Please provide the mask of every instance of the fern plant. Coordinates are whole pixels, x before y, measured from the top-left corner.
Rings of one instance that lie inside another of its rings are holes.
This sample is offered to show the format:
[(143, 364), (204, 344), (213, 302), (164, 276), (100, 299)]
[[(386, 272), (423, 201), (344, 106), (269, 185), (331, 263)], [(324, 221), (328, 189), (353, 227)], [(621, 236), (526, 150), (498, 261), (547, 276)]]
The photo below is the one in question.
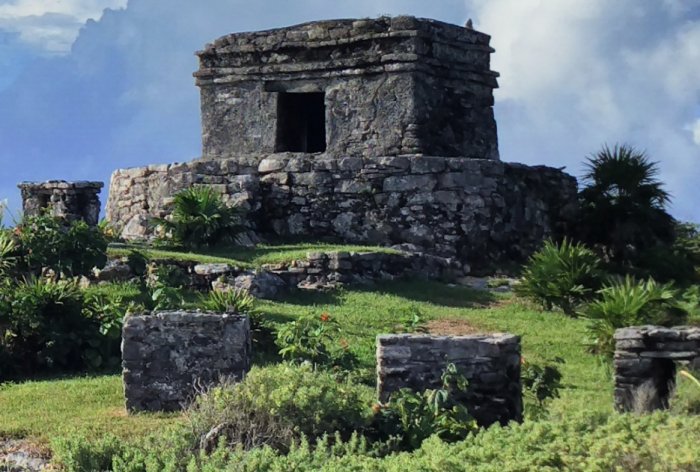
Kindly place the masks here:
[(600, 261), (596, 255), (582, 244), (564, 239), (560, 245), (548, 240), (541, 249), (531, 256), (523, 271), (522, 281), (516, 288), (516, 293), (540, 303), (546, 310), (551, 310), (556, 306), (570, 316), (575, 316), (577, 306), (583, 301), (591, 297), (594, 291), (598, 287), (601, 274)]
[(164, 231), (174, 243), (187, 249), (194, 249), (235, 242), (235, 238), (242, 230), (240, 210), (236, 207), (229, 207), (223, 201), (220, 195), (211, 188), (206, 186), (195, 186), (182, 191), (176, 194), (173, 201), (173, 210), (169, 218), (155, 219), (156, 224), (161, 226)]

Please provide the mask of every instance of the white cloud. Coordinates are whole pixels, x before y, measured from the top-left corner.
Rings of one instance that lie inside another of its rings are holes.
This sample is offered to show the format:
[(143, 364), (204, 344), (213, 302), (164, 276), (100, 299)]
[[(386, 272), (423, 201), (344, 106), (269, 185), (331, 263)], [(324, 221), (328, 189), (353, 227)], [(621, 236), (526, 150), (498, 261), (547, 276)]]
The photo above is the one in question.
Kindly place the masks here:
[(0, 31), (18, 33), (21, 41), (45, 52), (56, 54), (67, 53), (78, 35), (80, 28), (90, 19), (99, 19), (106, 8), (122, 8), (126, 6), (128, 0), (15, 0), (0, 5)]
[[(686, 126), (685, 129), (691, 133), (692, 137), (694, 143), (700, 146), (700, 117), (692, 123)], [(700, 162), (697, 164), (700, 165)]]
[(494, 48), (493, 69), (501, 73), (500, 88), (496, 93), (496, 117), (498, 121), (501, 155), (504, 160), (567, 166), (569, 172), (577, 173), (585, 156), (596, 151), (604, 144), (626, 142), (646, 150), (653, 159), (659, 161), (663, 179), (675, 197), (673, 211), (678, 218), (700, 220), (700, 214), (694, 203), (695, 182), (700, 178), (697, 145), (700, 140), (700, 120), (697, 120), (700, 101), (700, 0), (665, 0), (661, 2), (642, 2), (629, 0), (465, 0), (475, 13), (477, 28), (491, 35)]

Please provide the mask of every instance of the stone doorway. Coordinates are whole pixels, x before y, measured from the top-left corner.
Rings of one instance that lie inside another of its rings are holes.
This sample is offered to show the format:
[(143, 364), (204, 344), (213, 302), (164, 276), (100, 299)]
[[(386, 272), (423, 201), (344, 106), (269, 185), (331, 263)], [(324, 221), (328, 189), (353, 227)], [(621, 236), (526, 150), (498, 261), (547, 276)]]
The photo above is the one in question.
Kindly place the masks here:
[(293, 93), (283, 92), (278, 95), (277, 117), (276, 152), (300, 152), (309, 153), (324, 152), (326, 148), (325, 93), (321, 92), (305, 93)]

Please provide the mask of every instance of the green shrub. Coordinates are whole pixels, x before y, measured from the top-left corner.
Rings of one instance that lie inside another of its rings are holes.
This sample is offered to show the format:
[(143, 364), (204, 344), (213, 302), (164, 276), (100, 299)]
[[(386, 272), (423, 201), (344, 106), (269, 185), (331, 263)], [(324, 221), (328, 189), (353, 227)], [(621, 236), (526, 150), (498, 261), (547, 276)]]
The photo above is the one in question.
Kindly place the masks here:
[(17, 262), (17, 258), (15, 253), (17, 246), (9, 231), (5, 230), (0, 227), (0, 277), (6, 277), (15, 267)]
[(405, 387), (391, 395), (389, 402), (385, 405), (375, 405), (375, 426), (378, 432), (378, 440), (388, 442), (389, 447), (398, 447), (405, 450), (415, 450), (430, 436), (435, 435), (446, 441), (456, 441), (464, 439), (468, 434), (477, 430), (476, 422), (469, 413), (466, 406), (457, 399), (459, 394), (467, 390), (467, 380), (457, 370), (454, 364), (448, 364), (441, 377), (441, 389), (428, 389), (417, 393)]
[(519, 295), (532, 299), (541, 304), (547, 310), (557, 307), (563, 310), (567, 315), (574, 315), (579, 304), (588, 299), (599, 285), (601, 276), (600, 261), (595, 254), (580, 243), (574, 243), (565, 239), (560, 245), (548, 240), (539, 251), (532, 255), (523, 270), (522, 282), (516, 287), (516, 291)]
[(54, 449), (54, 457), (68, 472), (89, 470), (111, 456), (112, 470), (134, 472), (187, 471), (217, 472), (226, 470), (240, 472), (314, 471), (325, 472), (359, 471), (390, 472), (423, 471), (551, 471), (565, 470), (575, 472), (613, 470), (628, 471), (696, 471), (700, 460), (700, 416), (674, 416), (664, 411), (642, 416), (616, 414), (606, 417), (591, 415), (570, 416), (560, 421), (531, 421), (481, 430), (461, 441), (448, 443), (435, 436), (429, 438), (415, 451), (392, 454), (386, 457), (376, 457), (361, 437), (355, 436), (345, 443), (333, 437), (315, 442), (302, 441), (284, 452), (265, 446), (246, 451), (221, 445), (208, 454), (188, 449), (185, 435), (168, 434), (164, 437), (113, 448), (110, 440), (88, 439), (72, 436)]
[(137, 250), (130, 250), (127, 256), (127, 264), (130, 268), (134, 274), (135, 274), (139, 277), (142, 277), (146, 275), (148, 270), (149, 257), (141, 251)]
[(96, 228), (91, 227), (83, 221), (75, 221), (67, 225), (63, 219), (45, 215), (24, 218), (14, 231), (18, 247), (19, 259), (24, 269), (33, 274), (38, 275), (46, 268), (50, 269), (58, 276), (64, 274), (69, 276), (88, 275), (94, 267), (103, 267), (107, 260), (106, 253), (108, 242), (105, 236)]
[(204, 186), (198, 186), (189, 188), (174, 195), (173, 210), (169, 218), (156, 220), (156, 224), (160, 225), (173, 243), (188, 249), (207, 247), (235, 242), (235, 238), (242, 230), (240, 210), (235, 207), (228, 207), (222, 200), (221, 196), (210, 187)]
[(121, 342), (121, 335), (124, 317), (130, 308), (130, 303), (120, 294), (108, 294), (96, 292), (87, 292), (84, 297), (83, 314), (86, 318), (97, 321), (100, 337), (88, 341), (89, 348), (85, 350), (84, 356), (89, 362), (89, 366), (94, 369), (103, 368), (115, 368), (120, 364), (121, 360), (120, 346)]
[(245, 313), (249, 314), (253, 310), (255, 302), (255, 298), (250, 295), (246, 290), (237, 289), (222, 291), (210, 291), (207, 295), (200, 298), (201, 305), (207, 310), (219, 313), (227, 313), (231, 312), (240, 313)]
[(83, 297), (75, 284), (63, 281), (59, 282), (43, 279), (31, 279), (8, 287), (3, 293), (4, 303), (8, 311), (0, 314), (4, 318), (0, 324), (3, 328), (2, 342), (13, 361), (15, 372), (26, 374), (49, 369), (68, 370), (82, 369), (89, 364), (86, 353), (91, 343), (100, 341), (99, 323), (82, 315)]
[(284, 359), (296, 362), (308, 361), (315, 365), (331, 365), (334, 360), (333, 355), (329, 346), (334, 340), (334, 336), (339, 330), (339, 324), (329, 314), (324, 312), (320, 315), (306, 314), (290, 322), (280, 325), (277, 329), (276, 343), (280, 349), (279, 353)]
[(562, 375), (556, 364), (564, 364), (563, 358), (557, 358), (542, 365), (532, 363), (522, 358), (521, 363), (521, 378), (523, 391), (525, 399), (530, 401), (525, 410), (527, 416), (531, 419), (538, 419), (543, 418), (546, 414), (546, 406), (548, 401), (559, 396), (559, 391), (562, 387), (561, 381)]
[(144, 307), (149, 310), (167, 310), (179, 308), (183, 305), (183, 297), (182, 288), (186, 283), (186, 276), (180, 268), (176, 266), (165, 264), (153, 264), (148, 267), (148, 278), (146, 282), (147, 295), (144, 301)]
[(592, 339), (591, 351), (595, 353), (607, 356), (612, 356), (614, 349), (614, 333), (616, 329), (630, 326), (647, 324), (670, 325), (677, 324), (682, 321), (686, 314), (678, 301), (678, 291), (673, 288), (672, 284), (658, 284), (652, 279), (644, 281), (638, 281), (628, 276), (603, 288), (598, 292), (599, 298), (586, 306), (582, 311), (582, 315), (589, 320), (587, 330)]
[(224, 438), (227, 444), (241, 446), (246, 449), (266, 445), (284, 450), (304, 435), (312, 440), (337, 432), (347, 439), (353, 431), (365, 428), (371, 417), (370, 403), (375, 393), (371, 388), (336, 379), (331, 373), (315, 370), (307, 365), (280, 364), (269, 367), (252, 369), (243, 382), (236, 384), (227, 384), (211, 390), (198, 398), (188, 413), (193, 434), (200, 446), (208, 450)]

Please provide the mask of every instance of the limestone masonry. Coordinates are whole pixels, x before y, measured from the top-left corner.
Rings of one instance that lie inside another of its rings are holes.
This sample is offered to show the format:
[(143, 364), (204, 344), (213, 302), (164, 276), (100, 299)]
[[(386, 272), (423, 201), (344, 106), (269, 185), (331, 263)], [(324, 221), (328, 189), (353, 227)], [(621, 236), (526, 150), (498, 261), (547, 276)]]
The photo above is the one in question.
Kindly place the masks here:
[(485, 426), (495, 423), (507, 424), (511, 420), (520, 421), (522, 417), (522, 398), (520, 376), (520, 337), (508, 334), (457, 336), (402, 335), (382, 335), (377, 337), (377, 376), (378, 393), (380, 401), (387, 401), (392, 393), (404, 388), (420, 391), (430, 388), (439, 388), (441, 375), (448, 363), (453, 363), (469, 382), (468, 389), (462, 400), (480, 425)]
[(241, 380), (250, 368), (251, 344), (250, 324), (247, 316), (228, 314), (218, 314), (195, 312), (171, 311), (127, 317), (125, 321), (122, 334), (122, 361), (126, 406), (128, 412), (145, 411), (179, 411), (192, 400), (198, 389), (206, 388), (224, 378)]
[[(676, 363), (690, 365), (692, 369), (700, 369), (700, 327), (682, 327), (668, 328), (657, 326), (640, 326), (618, 329), (615, 333), (615, 354), (614, 358), (615, 374), (615, 389), (614, 394), (615, 406), (618, 410), (627, 411), (642, 407), (646, 409), (668, 408), (669, 397), (675, 381)], [(648, 392), (646, 401), (641, 404), (642, 399), (636, 398), (644, 393), (639, 389), (644, 389), (651, 392), (651, 399)]]
[(23, 213), (27, 216), (38, 216), (44, 211), (48, 211), (51, 215), (71, 221), (82, 220), (93, 227), (99, 222), (100, 204), (99, 194), (104, 184), (100, 182), (90, 182), (86, 181), (70, 182), (59, 180), (42, 182), (23, 182), (17, 185), (21, 191), (23, 203)]
[(492, 100), (497, 74), (490, 70), (490, 36), (466, 28), (411, 16), (375, 19), (322, 21), (279, 29), (223, 36), (199, 52), (200, 68), (194, 75), (201, 92), (203, 158), (183, 164), (161, 165), (115, 171), (111, 183), (106, 217), (129, 239), (149, 238), (148, 219), (167, 215), (174, 193), (193, 184), (206, 184), (217, 188), (229, 202), (239, 204), (248, 211), (248, 227), (260, 237), (301, 236), (306, 238), (387, 245), (407, 245), (410, 249), (451, 257), (475, 267), (521, 259), (531, 253), (546, 237), (563, 235), (576, 216), (576, 180), (557, 169), (500, 162)]

